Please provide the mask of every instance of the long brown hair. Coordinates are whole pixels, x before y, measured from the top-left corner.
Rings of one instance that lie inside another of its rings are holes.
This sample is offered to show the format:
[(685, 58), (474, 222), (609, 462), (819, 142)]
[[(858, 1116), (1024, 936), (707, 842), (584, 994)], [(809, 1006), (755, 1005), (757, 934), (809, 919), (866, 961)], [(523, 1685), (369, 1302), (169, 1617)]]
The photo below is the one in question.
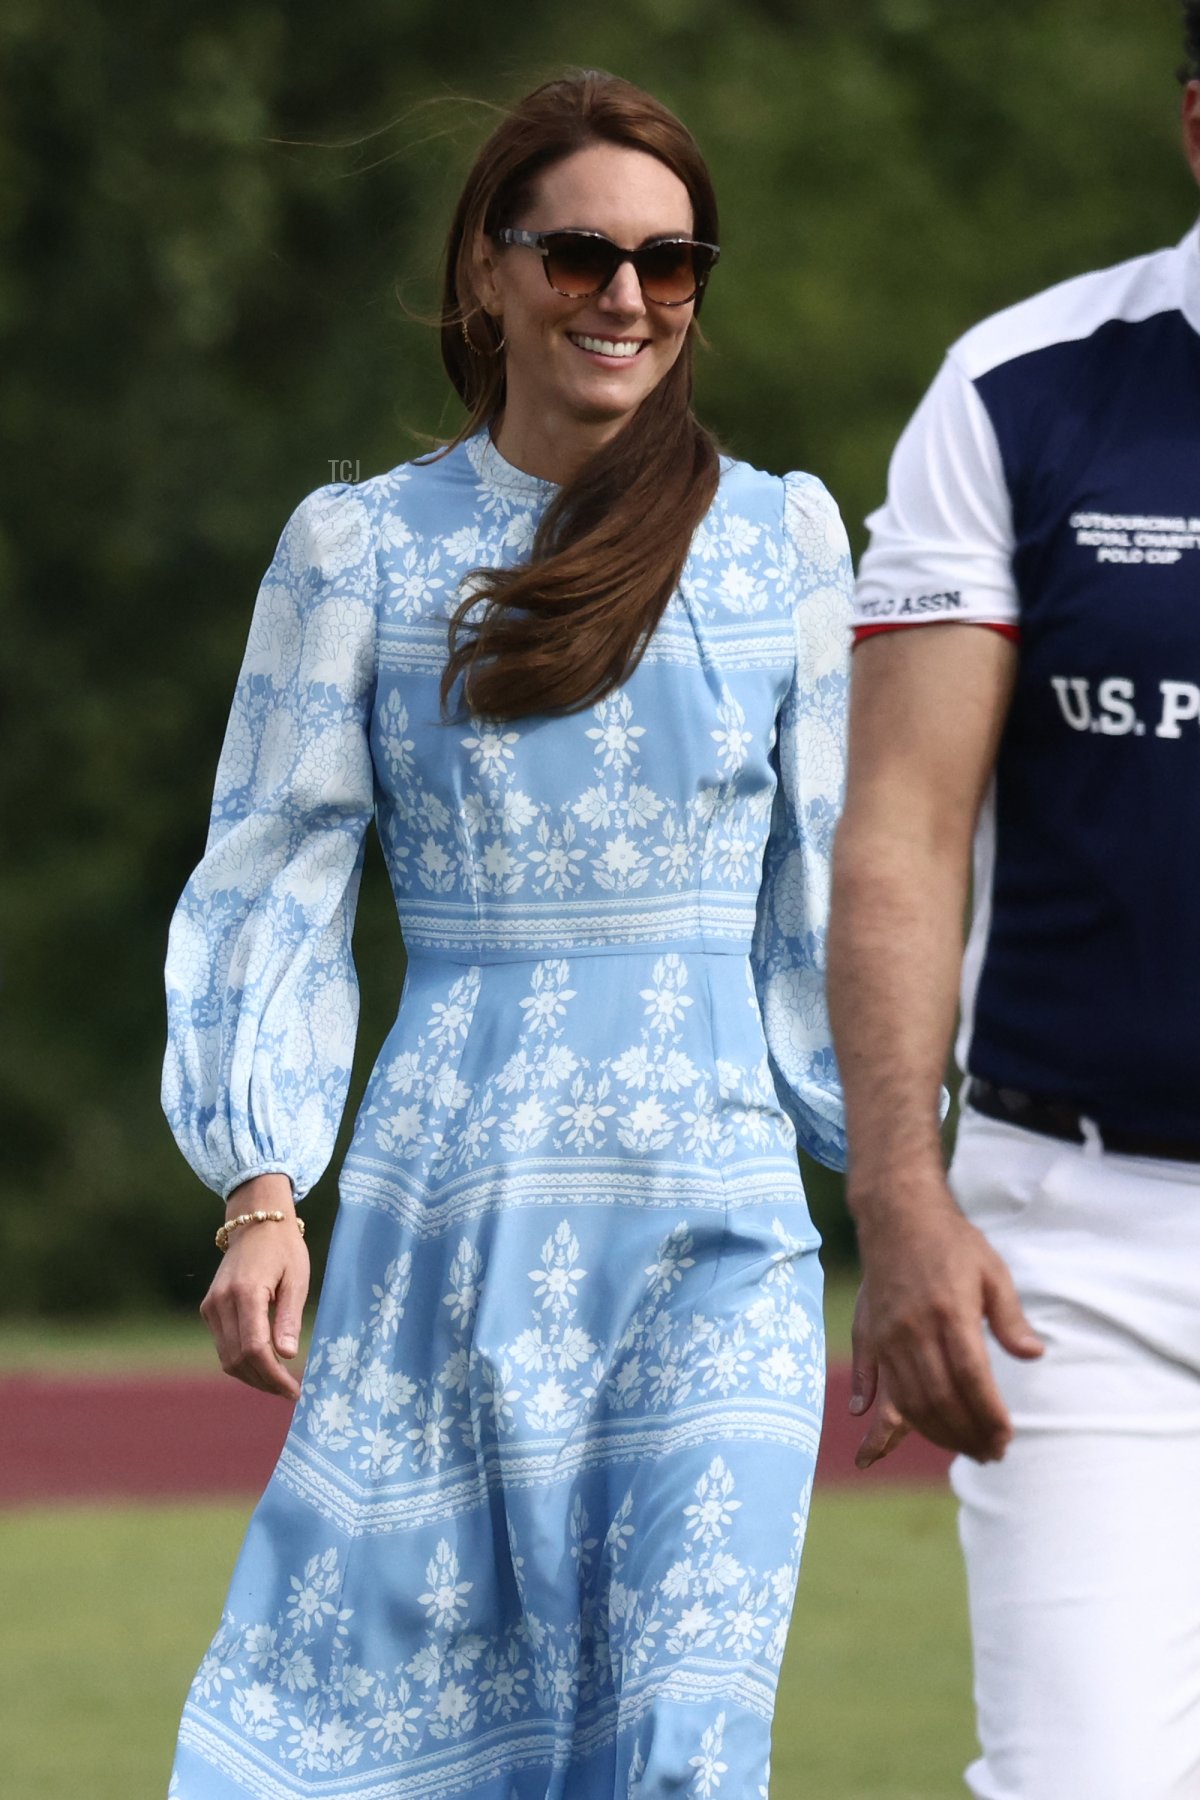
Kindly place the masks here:
[[(537, 712), (563, 714), (582, 710), (616, 688), (633, 673), (678, 581), (693, 533), (712, 502), (719, 478), (718, 448), (692, 412), (694, 317), (674, 365), (617, 434), (559, 489), (541, 517), (529, 561), (517, 567), (474, 571), (450, 622), (450, 651), (440, 687), (443, 712), (460, 674), (466, 706), (484, 716), (511, 720)], [(477, 236), (512, 225), (527, 205), (536, 180), (546, 169), (595, 141), (609, 142), (648, 152), (677, 174), (690, 195), (696, 238), (718, 242), (717, 206), (707, 166), (691, 134), (661, 102), (619, 77), (589, 70), (548, 81), (513, 106), (479, 153), (456, 207), (447, 243), (441, 329), (442, 361), (469, 414), (455, 445), (485, 426), (504, 410), (506, 387), (501, 330), (475, 297), (472, 272)]]

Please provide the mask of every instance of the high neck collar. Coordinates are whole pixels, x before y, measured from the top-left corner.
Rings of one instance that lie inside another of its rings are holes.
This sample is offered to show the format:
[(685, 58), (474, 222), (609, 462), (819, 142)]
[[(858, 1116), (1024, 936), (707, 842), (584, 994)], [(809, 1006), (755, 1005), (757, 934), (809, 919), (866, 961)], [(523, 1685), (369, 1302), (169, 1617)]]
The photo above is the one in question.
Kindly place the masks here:
[(557, 484), (521, 470), (502, 456), (493, 440), (487, 425), (465, 442), (466, 453), (480, 483), (511, 502), (532, 506), (548, 501), (558, 490)]

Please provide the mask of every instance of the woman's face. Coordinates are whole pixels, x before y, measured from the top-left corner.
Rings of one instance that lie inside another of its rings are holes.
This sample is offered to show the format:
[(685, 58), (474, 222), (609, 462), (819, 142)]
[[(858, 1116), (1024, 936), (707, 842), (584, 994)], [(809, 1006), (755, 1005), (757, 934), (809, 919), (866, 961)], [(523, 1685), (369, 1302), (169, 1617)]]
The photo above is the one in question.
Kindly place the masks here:
[[(484, 239), (478, 248), (477, 281), (480, 301), (501, 327), (505, 340), (507, 396), (503, 436), (528, 443), (530, 432), (552, 442), (581, 431), (593, 442), (612, 436), (669, 371), (681, 351), (693, 313), (693, 302), (668, 307), (644, 300), (635, 268), (623, 262), (604, 291), (584, 298), (566, 298), (550, 287), (539, 251), (523, 246), (497, 246)], [(687, 189), (677, 175), (649, 153), (608, 143), (596, 143), (551, 166), (539, 179), (533, 200), (514, 225), (533, 232), (572, 228), (600, 232), (625, 249), (637, 248), (649, 239), (693, 234), (693, 212)]]

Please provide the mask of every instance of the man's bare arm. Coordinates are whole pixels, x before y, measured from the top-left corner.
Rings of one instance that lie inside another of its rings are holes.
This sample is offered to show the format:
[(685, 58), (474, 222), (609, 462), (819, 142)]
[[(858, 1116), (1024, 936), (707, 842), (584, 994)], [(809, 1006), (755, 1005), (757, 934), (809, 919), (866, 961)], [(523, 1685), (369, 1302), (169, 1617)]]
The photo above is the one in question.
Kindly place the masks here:
[(945, 1180), (938, 1126), (938, 1093), (954, 1023), (974, 827), (991, 774), (1015, 673), (1016, 650), (1002, 635), (976, 626), (935, 625), (880, 634), (861, 642), (854, 659), (847, 805), (837, 838), (829, 948), (830, 1009), (846, 1100), (850, 1150), (847, 1196), (858, 1230), (865, 1277), (856, 1326), (855, 1361), (861, 1402), (882, 1394), (879, 1416), (864, 1448), (866, 1462), (897, 1442), (896, 1412), (935, 1443), (986, 1460), (1002, 1455), (1011, 1435), (1010, 1421), (991, 1374), (980, 1324), (984, 1318), (1013, 1355), (1037, 1356), (1041, 1347), (1024, 1317), (1004, 1263), (957, 1208)]

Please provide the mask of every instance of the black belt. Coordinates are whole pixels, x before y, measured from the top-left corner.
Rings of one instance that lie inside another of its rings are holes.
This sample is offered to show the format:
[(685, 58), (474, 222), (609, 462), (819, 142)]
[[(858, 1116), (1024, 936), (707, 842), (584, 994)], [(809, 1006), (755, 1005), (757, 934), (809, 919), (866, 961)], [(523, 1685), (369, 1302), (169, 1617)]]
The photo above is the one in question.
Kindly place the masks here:
[[(1043, 1135), (1078, 1144), (1084, 1143), (1083, 1115), (1069, 1103), (1042, 1097), (973, 1077), (969, 1080), (966, 1091), (966, 1103), (979, 1114)], [(1095, 1127), (1105, 1150), (1118, 1154), (1200, 1163), (1200, 1140), (1181, 1140), (1158, 1135), (1111, 1128), (1097, 1121)]]

